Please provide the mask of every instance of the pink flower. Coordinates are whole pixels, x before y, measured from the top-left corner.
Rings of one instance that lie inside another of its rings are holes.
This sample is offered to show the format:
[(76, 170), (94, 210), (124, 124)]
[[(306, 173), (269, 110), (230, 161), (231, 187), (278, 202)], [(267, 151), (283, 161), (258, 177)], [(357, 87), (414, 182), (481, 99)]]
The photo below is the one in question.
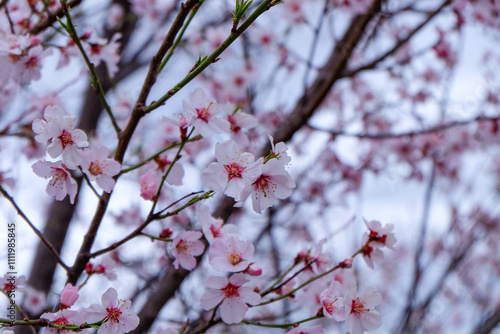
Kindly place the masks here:
[(210, 189), (217, 191), (224, 189), (224, 193), (238, 201), (240, 200), (240, 194), (245, 187), (255, 181), (261, 172), (261, 158), (255, 163), (253, 154), (246, 152), (240, 152), (237, 142), (232, 140), (222, 143), (217, 143), (215, 149), (215, 155), (218, 161), (210, 163), (202, 174), (202, 182)]
[(98, 329), (97, 334), (117, 334), (126, 333), (134, 329), (139, 325), (139, 317), (130, 311), (131, 301), (129, 300), (117, 300), (117, 291), (110, 287), (102, 296), (101, 300), (102, 305), (93, 304), (87, 309), (80, 311), (85, 313), (85, 319), (87, 323), (92, 323), (103, 320), (102, 324)]
[(222, 272), (237, 272), (245, 270), (249, 266), (250, 262), (247, 260), (252, 257), (255, 250), (254, 245), (249, 241), (242, 241), (233, 237), (230, 237), (222, 239), (216, 239), (210, 247), (209, 250), (209, 262), (215, 270)]
[(346, 316), (345, 311), (344, 294), (344, 290), (341, 284), (337, 281), (333, 281), (330, 285), (328, 289), (324, 290), (320, 295), (320, 302), (323, 307), (323, 313), (327, 318), (332, 318), (336, 321), (344, 321)]
[(117, 276), (116, 272), (115, 271), (116, 267), (116, 263), (111, 256), (105, 255), (102, 259), (100, 263), (93, 271), (93, 272), (99, 274), (103, 274), (108, 280), (112, 281), (116, 280)]
[(68, 115), (58, 106), (46, 108), (44, 115), (44, 120), (35, 120), (33, 123), (33, 131), (36, 133), (35, 140), (43, 144), (50, 140), (52, 141), (47, 148), (47, 151), (52, 158), (56, 158), (62, 154), (63, 161), (69, 169), (75, 169), (81, 162), (81, 153), (80, 148), (88, 146), (87, 136), (82, 130), (72, 128), (76, 119)]
[(156, 197), (160, 183), (161, 179), (160, 175), (154, 170), (150, 170), (141, 175), (138, 179), (140, 185), (141, 193), (141, 197), (147, 200), (156, 200)]
[(82, 162), (81, 164), (83, 172), (87, 175), (90, 181), (96, 181), (99, 187), (101, 187), (105, 192), (110, 193), (114, 186), (115, 180), (112, 178), (119, 173), (122, 165), (113, 159), (108, 159), (108, 154), (109, 152), (107, 148), (103, 146), (94, 146), (89, 149), (85, 149), (82, 153)]
[(15, 291), (19, 292), (24, 290), (24, 286), (26, 282), (26, 278), (24, 275), (18, 276), (18, 277), (7, 274), (6, 274), (2, 277), (0, 277), (0, 289), (3, 289), (4, 292), (8, 294), (13, 291)]
[(206, 282), (206, 285), (208, 289), (203, 295), (200, 302), (202, 307), (206, 310), (209, 310), (215, 307), (221, 303), (220, 312), (222, 321), (228, 324), (240, 323), (243, 320), (247, 310), (247, 303), (251, 305), (255, 305), (259, 303), (261, 299), (260, 295), (255, 292), (249, 287), (243, 285), (249, 281), (244, 274), (233, 274), (229, 279), (226, 277), (210, 276)]
[(258, 124), (257, 120), (253, 115), (243, 112), (239, 109), (232, 103), (229, 102), (221, 106), (225, 117), (230, 124), (230, 130), (232, 135), (232, 139), (236, 141), (239, 145), (243, 147), (248, 146), (249, 142), (248, 136), (244, 133), (243, 129), (249, 129), (254, 127)]
[[(85, 321), (80, 314), (80, 312), (71, 310), (64, 309), (59, 311), (55, 313), (45, 313), (40, 316), (40, 318), (46, 319), (55, 324), (63, 326), (66, 325), (80, 325), (85, 322)], [(52, 327), (46, 327), (44, 333), (47, 334), (69, 334), (74, 332), (70, 330), (64, 330)]]
[(177, 235), (174, 239), (170, 245), (170, 249), (172, 254), (175, 258), (174, 265), (177, 270), (180, 264), (184, 269), (188, 270), (192, 270), (196, 265), (196, 261), (195, 256), (201, 255), (205, 249), (204, 243), (198, 240), (204, 235), (198, 231), (186, 231)]
[(63, 290), (62, 290), (60, 298), (61, 308), (68, 308), (72, 306), (75, 303), (79, 296), (78, 291), (78, 287), (73, 286), (71, 283), (67, 283)]
[(246, 199), (251, 195), (253, 208), (256, 212), (260, 213), (265, 209), (274, 205), (276, 199), (284, 199), (288, 197), (292, 194), (292, 188), (295, 188), (295, 183), (283, 166), (281, 162), (275, 159), (272, 159), (262, 165), (262, 172), (253, 183), (245, 187), (241, 192), (241, 198), (235, 206), (242, 206)]
[(28, 312), (32, 314), (39, 314), (46, 308), (47, 304), (46, 297), (45, 293), (34, 289), (28, 286), (25, 291), (25, 297), (23, 301), (23, 309)]
[(104, 61), (109, 75), (112, 79), (118, 70), (118, 64), (120, 60), (120, 55), (119, 53), (120, 43), (117, 41), (122, 37), (120, 33), (115, 33), (112, 37), (107, 43), (105, 39), (98, 38), (96, 42), (92, 43), (85, 43), (84, 46), (86, 52), (90, 60), (95, 66), (99, 65), (101, 61)]
[(222, 238), (230, 236), (236, 236), (238, 233), (238, 226), (231, 224), (226, 224), (220, 219), (215, 219), (211, 216), (209, 207), (203, 204), (199, 206), (197, 217), (199, 223), (201, 224), (204, 236), (211, 245), (216, 238)]
[(183, 101), (184, 110), (191, 114), (195, 117), (193, 124), (196, 130), (195, 131), (205, 137), (211, 136), (216, 133), (225, 133), (229, 132), (230, 128), (229, 122), (217, 116), (220, 109), (215, 107), (216, 101), (207, 97), (206, 93), (200, 88), (197, 89), (189, 94), (190, 102)]
[(76, 181), (71, 176), (67, 167), (60, 161), (54, 163), (41, 160), (32, 165), (32, 168), (35, 174), (41, 177), (47, 178), (51, 178), (47, 186), (46, 190), (49, 195), (55, 197), (56, 200), (61, 201), (68, 195), (71, 203), (73, 205), (78, 188)]
[(289, 334), (323, 334), (324, 332), (324, 328), (320, 325), (309, 328), (297, 327), (286, 333)]
[(364, 247), (362, 254), (365, 261), (368, 266), (373, 269), (374, 267), (374, 263), (381, 263), (384, 259), (384, 255), (380, 248), (387, 247), (393, 250), (395, 249), (393, 247), (396, 242), (396, 239), (392, 231), (394, 227), (392, 224), (390, 224), (384, 227), (377, 221), (372, 221), (368, 222), (364, 221), (370, 232), (363, 235), (362, 242), (364, 245), (367, 241), (371, 241), (368, 245)]
[(382, 323), (380, 314), (373, 308), (378, 305), (382, 302), (381, 294), (371, 287), (365, 287), (357, 297), (357, 288), (355, 283), (352, 283), (345, 296), (345, 303), (346, 327), (351, 334), (360, 334), (367, 330), (375, 329), (381, 326)]

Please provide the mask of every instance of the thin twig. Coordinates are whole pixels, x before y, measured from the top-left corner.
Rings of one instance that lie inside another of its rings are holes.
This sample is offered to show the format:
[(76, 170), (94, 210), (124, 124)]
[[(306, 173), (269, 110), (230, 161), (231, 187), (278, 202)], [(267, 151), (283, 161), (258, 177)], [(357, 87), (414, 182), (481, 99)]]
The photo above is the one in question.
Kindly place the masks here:
[(19, 215), (23, 218), (38, 237), (46, 246), (53, 255), (57, 262), (68, 272), (69, 267), (63, 262), (58, 253), (53, 246), (43, 235), (33, 224), (17, 204), (13, 198), (13, 197), (8, 194), (4, 188), (0, 184), (0, 191), (5, 198), (11, 203), (16, 210)]

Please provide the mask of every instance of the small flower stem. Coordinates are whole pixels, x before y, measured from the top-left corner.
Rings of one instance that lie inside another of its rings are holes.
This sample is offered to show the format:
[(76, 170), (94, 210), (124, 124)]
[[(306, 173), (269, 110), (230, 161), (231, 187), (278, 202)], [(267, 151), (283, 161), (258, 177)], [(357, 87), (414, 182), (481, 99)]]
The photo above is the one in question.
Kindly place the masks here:
[(70, 15), (68, 6), (66, 4), (66, 0), (60, 0), (61, 6), (64, 11), (64, 15), (67, 21), (65, 25), (59, 18), (58, 20), (61, 25), (68, 33), (80, 51), (90, 71), (91, 75), (91, 84), (101, 101), (110, 119), (114, 129), (118, 135), (121, 131), (121, 130), (117, 123), (115, 118), (108, 103), (107, 102), (104, 91), (98, 77), (94, 64), (90, 60), (87, 55), (74, 26)]
[(69, 268), (62, 260), (60, 256), (55, 248), (43, 235), (33, 224), (17, 204), (13, 198), (13, 197), (8, 194), (4, 188), (0, 184), (0, 192), (13, 206), (16, 210), (18, 214), (23, 218), (38, 237), (46, 246), (53, 255), (57, 262), (68, 272)]
[(286, 329), (292, 327), (294, 327), (299, 324), (315, 320), (320, 319), (324, 317), (324, 315), (317, 315), (297, 322), (281, 324), (267, 324), (259, 322), (251, 321), (243, 321), (241, 322), (250, 325), (263, 327), (274, 328), (281, 328)]
[[(284, 299), (292, 295), (297, 291), (308, 285), (313, 282), (320, 278), (321, 278), (329, 274), (338, 269), (344, 268), (340, 264), (323, 273), (308, 280), (296, 288), (292, 290), (287, 293), (280, 296), (261, 303), (255, 306), (261, 306), (273, 303), (274, 302)], [(353, 258), (362, 253), (368, 245), (372, 240), (369, 239), (360, 249), (351, 256), (351, 258)]]
[(161, 191), (166, 180), (173, 167), (177, 162), (180, 158), (180, 153), (192, 134), (194, 130), (194, 127), (187, 136), (186, 138), (183, 138), (180, 144), (176, 154), (170, 165), (169, 165), (167, 170), (163, 176), (158, 189), (156, 195), (155, 201), (154, 201), (149, 214), (150, 216), (154, 215), (154, 211), (159, 200), (161, 193)]
[(231, 32), (229, 36), (214, 52), (205, 58), (186, 75), (186, 77), (159, 99), (146, 107), (145, 112), (148, 113), (156, 109), (162, 105), (178, 91), (186, 85), (196, 77), (210, 65), (217, 61), (218, 57), (261, 15), (270, 8), (274, 0), (264, 0), (241, 25), (239, 28)]
[(204, 0), (200, 0), (200, 1), (194, 8), (190, 14), (186, 22), (180, 31), (174, 42), (163, 60), (160, 65), (158, 69), (158, 73), (160, 73), (163, 69), (166, 64), (170, 59), (179, 43), (180, 43), (185, 32), (190, 23), (198, 11), (198, 10), (202, 4), (203, 4)]
[(156, 237), (142, 232), (138, 234), (141, 236), (144, 236), (149, 238), (153, 240), (151, 241), (155, 240), (167, 242), (171, 242), (174, 240), (169, 238), (164, 238)]
[(80, 167), (82, 166), (78, 166), (79, 170), (83, 173), (82, 174), (88, 185), (99, 200), (101, 197), (97, 191), (91, 183), (91, 182), (87, 175), (84, 173), (82, 168)]

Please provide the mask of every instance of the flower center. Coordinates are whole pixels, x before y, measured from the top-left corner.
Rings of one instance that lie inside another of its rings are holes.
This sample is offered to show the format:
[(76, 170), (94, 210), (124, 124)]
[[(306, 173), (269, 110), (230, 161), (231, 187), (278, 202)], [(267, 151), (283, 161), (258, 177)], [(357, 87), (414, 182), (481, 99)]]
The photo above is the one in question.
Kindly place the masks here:
[(200, 119), (206, 123), (210, 122), (209, 121), (212, 116), (209, 111), (211, 104), (208, 107), (204, 108), (196, 108), (197, 116)]
[(228, 285), (220, 290), (223, 291), (223, 292), (226, 298), (234, 298), (239, 297), (239, 295), (238, 291), (239, 287), (237, 286), (235, 286), (230, 283), (228, 283)]
[(233, 265), (235, 265), (241, 262), (242, 261), (242, 257), (237, 253), (233, 251), (232, 253), (228, 255), (228, 261)]
[(353, 314), (359, 318), (360, 318), (362, 313), (365, 312), (369, 312), (370, 310), (364, 308), (364, 303), (359, 300), (359, 298), (354, 299), (352, 300), (351, 311), (350, 313)]
[(231, 163), (230, 165), (226, 165), (224, 166), (228, 174), (229, 181), (230, 180), (234, 178), (242, 178), (242, 172), (244, 171), (244, 167), (241, 166), (235, 163)]
[(59, 137), (59, 141), (60, 140), (63, 147), (63, 150), (66, 146), (70, 146), (74, 144), (71, 133), (64, 129)]
[(70, 325), (70, 324), (66, 318), (62, 317), (60, 318), (59, 318), (53, 321), (53, 323), (55, 323), (59, 325)]
[(119, 323), (119, 317), (120, 317), (122, 313), (120, 309), (113, 307), (109, 307), (111, 308), (106, 308), (107, 315), (107, 319), (111, 321), (113, 323)]
[(268, 175), (262, 175), (253, 183), (255, 189), (258, 189), (265, 194), (266, 190), (270, 187), (268, 185), (270, 181)]
[(93, 162), (92, 161), (89, 168), (89, 172), (93, 175), (96, 176), (102, 174), (102, 169), (100, 165)]

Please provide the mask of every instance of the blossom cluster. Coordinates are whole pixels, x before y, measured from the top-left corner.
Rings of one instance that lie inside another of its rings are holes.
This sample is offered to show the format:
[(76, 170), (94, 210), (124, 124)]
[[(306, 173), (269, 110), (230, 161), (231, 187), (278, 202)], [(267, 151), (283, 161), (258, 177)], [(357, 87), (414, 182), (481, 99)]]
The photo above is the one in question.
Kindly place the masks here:
[(97, 304), (93, 304), (87, 308), (71, 309), (71, 308), (79, 297), (78, 288), (68, 283), (62, 291), (60, 299), (60, 311), (53, 313), (45, 313), (40, 316), (50, 322), (49, 327), (45, 328), (45, 333), (49, 334), (56, 333), (69, 333), (74, 332), (70, 329), (59, 329), (55, 327), (50, 327), (50, 324), (56, 324), (60, 326), (75, 326), (83, 328), (88, 325), (93, 325), (98, 326), (97, 334), (116, 334), (127, 333), (137, 327), (139, 323), (139, 319), (136, 314), (132, 313), (130, 309), (131, 305), (131, 301), (118, 299), (117, 291), (113, 288), (109, 288), (101, 297), (101, 305)]
[(46, 146), (46, 150), (50, 157), (62, 159), (55, 162), (42, 160), (32, 165), (33, 170), (38, 176), (51, 179), (46, 188), (47, 193), (57, 200), (63, 200), (68, 194), (71, 203), (73, 203), (77, 192), (77, 182), (73, 179), (71, 171), (80, 168), (90, 181), (96, 181), (97, 185), (106, 192), (111, 192), (115, 183), (113, 177), (121, 171), (121, 165), (115, 160), (108, 158), (108, 151), (106, 147), (98, 145), (90, 146), (85, 132), (74, 127), (76, 118), (68, 114), (58, 105), (46, 107), (43, 119), (36, 119), (33, 123), (32, 128), (35, 134), (35, 140)]

